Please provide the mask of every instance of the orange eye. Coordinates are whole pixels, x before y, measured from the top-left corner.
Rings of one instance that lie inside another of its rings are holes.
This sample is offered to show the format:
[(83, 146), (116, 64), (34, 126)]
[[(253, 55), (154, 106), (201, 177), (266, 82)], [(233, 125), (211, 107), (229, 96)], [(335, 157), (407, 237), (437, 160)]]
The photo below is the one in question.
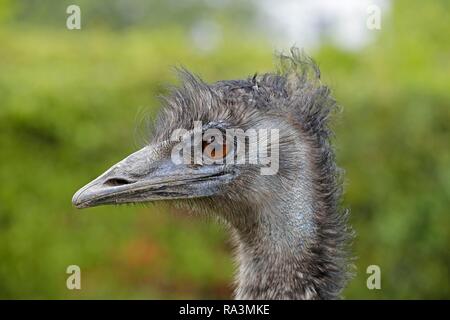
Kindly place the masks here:
[(205, 155), (211, 159), (214, 160), (220, 160), (224, 158), (228, 153), (228, 149), (226, 143), (222, 144), (213, 141), (209, 143), (207, 141), (203, 141), (202, 146), (204, 156)]

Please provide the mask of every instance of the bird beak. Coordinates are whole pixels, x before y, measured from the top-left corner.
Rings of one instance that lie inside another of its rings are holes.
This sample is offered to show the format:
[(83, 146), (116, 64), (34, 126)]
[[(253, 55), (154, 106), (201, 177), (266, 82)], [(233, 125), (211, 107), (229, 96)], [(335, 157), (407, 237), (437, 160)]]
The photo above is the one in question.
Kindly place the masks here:
[(176, 164), (170, 159), (158, 159), (157, 153), (152, 146), (147, 146), (129, 156), (112, 167), (97, 178), (76, 192), (72, 200), (73, 205), (78, 208), (85, 208), (108, 204), (116, 204), (146, 202), (161, 200), (194, 198), (210, 196), (218, 193), (223, 186), (232, 179), (232, 173), (226, 173), (224, 165), (212, 165), (195, 167), (184, 164)]

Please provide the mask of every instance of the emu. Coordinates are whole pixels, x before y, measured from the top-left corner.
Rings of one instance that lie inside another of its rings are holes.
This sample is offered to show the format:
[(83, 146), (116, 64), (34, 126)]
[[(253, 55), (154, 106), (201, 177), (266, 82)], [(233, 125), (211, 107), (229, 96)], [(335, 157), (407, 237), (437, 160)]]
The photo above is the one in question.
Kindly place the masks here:
[[(294, 47), (288, 55), (279, 55), (278, 72), (252, 76), (245, 80), (219, 81), (210, 85), (184, 69), (179, 70), (182, 85), (172, 90), (169, 96), (163, 99), (164, 106), (157, 117), (151, 143), (118, 163), (75, 193), (72, 202), (78, 208), (94, 207), (98, 205), (166, 201), (200, 214), (212, 214), (228, 225), (234, 242), (238, 267), (234, 298), (239, 299), (338, 299), (351, 274), (351, 265), (348, 252), (352, 231), (348, 224), (348, 211), (341, 208), (342, 172), (336, 165), (328, 120), (337, 106), (329, 88), (321, 82), (319, 69), (312, 60)], [(236, 146), (236, 141), (207, 139), (191, 142), (195, 121), (202, 121), (201, 131), (213, 128), (223, 132), (228, 128), (251, 129), (278, 129), (278, 170), (276, 174), (262, 175), (259, 169), (268, 164), (227, 162), (197, 163), (193, 161), (174, 164), (172, 150), (177, 142), (170, 139), (174, 130), (184, 128), (189, 145), (205, 150), (207, 146), (214, 146), (208, 155), (215, 160), (223, 160)]]

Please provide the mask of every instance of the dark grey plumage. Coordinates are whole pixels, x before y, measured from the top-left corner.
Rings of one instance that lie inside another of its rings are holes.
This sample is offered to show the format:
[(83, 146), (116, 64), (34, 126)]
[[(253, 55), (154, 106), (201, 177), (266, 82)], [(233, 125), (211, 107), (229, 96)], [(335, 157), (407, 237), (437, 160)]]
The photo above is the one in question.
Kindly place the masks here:
[[(294, 48), (288, 56), (280, 55), (279, 72), (252, 76), (245, 80), (220, 81), (209, 85), (185, 70), (180, 71), (182, 86), (173, 90), (164, 101), (164, 106), (155, 124), (155, 130), (151, 145), (159, 148), (152, 148), (152, 158), (155, 164), (169, 155), (172, 144), (167, 142), (173, 130), (178, 128), (193, 129), (194, 121), (201, 121), (211, 127), (223, 129), (232, 128), (244, 129), (277, 128), (280, 133), (280, 159), (278, 174), (269, 176), (260, 175), (259, 165), (226, 165), (224, 170), (233, 174), (233, 180), (214, 185), (214, 190), (203, 196), (179, 196), (169, 201), (197, 212), (216, 215), (229, 226), (236, 244), (236, 255), (239, 265), (235, 295), (237, 299), (337, 299), (349, 278), (349, 261), (347, 251), (352, 232), (347, 225), (347, 211), (340, 208), (340, 200), (342, 191), (341, 172), (335, 163), (334, 153), (330, 141), (331, 132), (328, 126), (328, 120), (336, 105), (328, 87), (321, 83), (319, 70), (311, 60)], [(114, 167), (105, 174), (111, 182), (111, 173), (134, 182), (136, 174), (125, 168), (133, 166), (133, 161), (128, 159), (123, 162), (119, 169)], [(126, 202), (154, 201), (143, 194), (133, 200), (121, 200), (113, 197), (98, 204)], [(91, 200), (80, 200), (79, 192), (74, 198), (74, 203), (79, 206), (97, 205)], [(89, 185), (80, 191), (85, 192)], [(165, 200), (161, 196), (156, 200)]]

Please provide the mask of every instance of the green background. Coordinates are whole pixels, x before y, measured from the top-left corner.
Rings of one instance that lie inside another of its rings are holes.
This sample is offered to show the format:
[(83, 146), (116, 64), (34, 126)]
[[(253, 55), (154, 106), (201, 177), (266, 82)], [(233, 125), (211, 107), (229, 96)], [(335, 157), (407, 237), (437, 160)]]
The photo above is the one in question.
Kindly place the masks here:
[[(166, 93), (166, 85), (176, 83), (172, 66), (183, 65), (209, 81), (246, 77), (254, 73), (274, 70), (273, 49), (267, 40), (246, 29), (246, 22), (253, 12), (250, 2), (229, 1), (227, 6), (211, 8), (196, 0), (177, 8), (176, 2), (132, 1), (144, 15), (130, 20), (108, 1), (0, 1), (0, 298), (230, 298), (233, 273), (230, 242), (224, 228), (213, 221), (192, 217), (188, 213), (159, 206), (103, 207), (78, 211), (71, 206), (71, 197), (77, 189), (148, 140), (147, 122), (156, 114), (160, 104), (157, 95)], [(344, 293), (344, 298), (449, 298), (450, 228), (450, 52), (449, 19), (450, 5), (448, 1), (403, 1), (392, 2), (389, 15), (383, 17), (381, 30), (376, 32), (376, 41), (357, 51), (344, 51), (329, 44), (308, 52), (319, 64), (325, 82), (329, 84), (343, 109), (334, 122), (336, 149), (339, 163), (346, 171), (344, 204), (351, 209), (351, 223), (357, 233), (353, 246), (357, 274)], [(185, 28), (202, 16), (213, 16), (224, 29), (222, 42), (210, 52), (194, 49)], [(65, 7), (74, 3), (82, 7), (82, 30), (70, 31), (65, 28)], [(80, 265), (82, 272), (82, 290), (69, 291), (66, 287), (66, 267), (72, 264)], [(382, 273), (381, 290), (368, 290), (366, 286), (366, 267), (379, 264)]]

